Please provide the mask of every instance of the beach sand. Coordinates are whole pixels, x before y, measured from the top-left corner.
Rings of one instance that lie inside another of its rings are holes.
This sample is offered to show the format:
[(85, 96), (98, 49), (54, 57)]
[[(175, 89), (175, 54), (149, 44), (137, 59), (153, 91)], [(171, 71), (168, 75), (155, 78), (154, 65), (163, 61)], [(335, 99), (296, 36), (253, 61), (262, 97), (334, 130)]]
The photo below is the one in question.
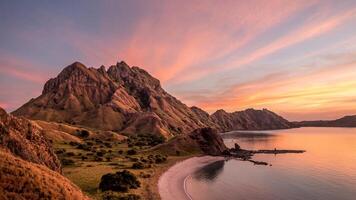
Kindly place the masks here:
[(180, 162), (176, 164), (163, 173), (159, 179), (158, 184), (158, 189), (160, 196), (162, 200), (189, 200), (191, 199), (188, 194), (187, 195), (185, 191), (184, 184), (186, 178), (197, 170), (206, 165), (213, 162), (224, 159), (224, 157), (201, 156), (203, 157), (194, 157)]

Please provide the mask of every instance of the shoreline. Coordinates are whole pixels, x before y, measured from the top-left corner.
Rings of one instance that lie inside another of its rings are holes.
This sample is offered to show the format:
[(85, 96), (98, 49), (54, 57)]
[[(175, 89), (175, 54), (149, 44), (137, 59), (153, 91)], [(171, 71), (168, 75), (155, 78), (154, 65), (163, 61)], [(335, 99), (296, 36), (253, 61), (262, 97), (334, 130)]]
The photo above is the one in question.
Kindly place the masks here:
[(160, 196), (161, 200), (191, 200), (191, 196), (190, 198), (188, 193), (187, 195), (185, 183), (187, 178), (198, 169), (208, 164), (216, 161), (225, 159), (224, 157), (204, 156), (195, 156), (197, 157), (192, 157), (176, 163), (167, 170), (159, 177), (158, 184), (158, 192)]

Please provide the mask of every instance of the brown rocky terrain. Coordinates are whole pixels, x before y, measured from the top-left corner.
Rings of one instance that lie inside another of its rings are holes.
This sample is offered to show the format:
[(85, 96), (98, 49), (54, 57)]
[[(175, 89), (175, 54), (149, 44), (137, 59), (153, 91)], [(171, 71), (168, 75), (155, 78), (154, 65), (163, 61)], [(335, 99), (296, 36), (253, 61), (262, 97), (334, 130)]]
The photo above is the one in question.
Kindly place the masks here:
[(15, 199), (18, 200), (41, 199), (73, 199), (84, 200), (89, 198), (84, 195), (77, 186), (73, 184), (66, 178), (57, 172), (53, 171), (42, 165), (27, 161), (15, 156), (8, 152), (0, 150), (0, 199), (7, 200), (11, 200)]
[[(166, 92), (161, 86), (159, 80), (155, 79), (145, 71), (137, 67), (129, 67), (126, 63), (121, 62), (109, 67), (107, 72), (103, 66), (98, 69), (88, 68), (79, 62), (75, 62), (67, 67), (55, 78), (49, 80), (45, 85), (42, 94), (38, 97), (33, 99), (12, 113), (17, 116), (23, 116), (32, 119), (60, 122), (65, 122), (71, 124), (78, 124), (102, 130), (113, 130), (128, 134), (139, 132), (142, 133), (159, 133), (167, 137), (181, 133), (187, 133), (197, 128), (205, 126), (198, 116), (188, 107), (177, 99)], [(147, 121), (151, 123), (142, 123)]]
[(4, 151), (8, 151), (14, 155), (31, 162), (40, 164), (44, 165), (53, 170), (59, 172), (61, 171), (60, 163), (57, 157), (54, 153), (50, 143), (47, 139), (43, 136), (42, 129), (34, 124), (30, 121), (26, 119), (22, 118), (18, 118), (8, 114), (0, 107), (0, 149)]
[(347, 116), (334, 120), (323, 120), (313, 121), (309, 121), (293, 122), (296, 126), (307, 127), (356, 127), (356, 115), (350, 115), (352, 116)]
[(57, 157), (54, 153), (51, 144), (44, 136), (43, 130), (36, 124), (24, 118), (18, 118), (8, 114), (0, 107), (0, 199), (27, 199), (88, 199), (79, 189), (67, 179), (61, 175), (61, 166)]
[(223, 155), (226, 150), (228, 150), (219, 134), (218, 134), (216, 129), (208, 128), (202, 128), (194, 130), (193, 132), (184, 135), (180, 135), (172, 139), (165, 143), (155, 147), (157, 150), (169, 155), (175, 155), (186, 154), (199, 153), (209, 155)]
[(50, 121), (75, 125), (80, 125), (100, 130), (120, 132), (127, 135), (134, 134), (160, 134), (168, 138), (178, 134), (191, 132), (197, 128), (212, 127), (219, 131), (275, 129), (290, 128), (294, 125), (269, 110), (255, 110), (251, 109), (230, 113), (220, 110), (211, 115), (196, 106), (190, 108), (164, 90), (158, 80), (142, 69), (128, 66), (124, 61), (110, 67), (106, 71), (104, 65), (98, 69), (88, 68), (78, 61), (64, 68), (58, 76), (47, 81), (40, 96), (31, 100), (12, 113), (15, 115), (37, 120)]
[(295, 125), (280, 116), (266, 109), (260, 110), (250, 109), (246, 109), (248, 110), (233, 112), (234, 113), (229, 113), (223, 110), (219, 110), (211, 115), (212, 121), (218, 125), (222, 131), (243, 130), (261, 130), (278, 129), (282, 129), (291, 128)]

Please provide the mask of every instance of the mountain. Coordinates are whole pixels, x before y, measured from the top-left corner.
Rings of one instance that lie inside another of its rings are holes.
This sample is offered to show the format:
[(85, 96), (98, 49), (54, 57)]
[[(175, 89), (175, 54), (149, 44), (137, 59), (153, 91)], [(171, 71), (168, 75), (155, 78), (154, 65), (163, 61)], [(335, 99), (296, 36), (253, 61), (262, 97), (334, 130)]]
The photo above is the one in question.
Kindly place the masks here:
[(89, 199), (81, 191), (78, 187), (71, 183), (68, 179), (61, 175), (61, 166), (57, 156), (54, 154), (51, 143), (42, 135), (42, 129), (35, 124), (28, 120), (23, 118), (19, 118), (9, 115), (0, 107), (0, 199)]
[(276, 129), (280, 129), (293, 128), (295, 125), (278, 115), (266, 109), (261, 110), (249, 109), (242, 111), (238, 111), (229, 113), (221, 109), (212, 114), (211, 117), (212, 121), (218, 125), (222, 131), (243, 130), (261, 130)]
[(292, 124), (286, 120), (270, 111), (249, 109), (244, 111), (230, 113), (220, 110), (211, 115), (199, 108), (194, 106), (190, 108), (164, 90), (161, 86), (159, 81), (143, 69), (136, 67), (130, 67), (123, 61), (109, 67), (107, 71), (103, 65), (99, 69), (89, 68), (78, 62), (73, 63), (62, 70), (58, 76), (47, 81), (40, 96), (31, 100), (12, 113), (17, 116), (23, 116), (30, 119), (80, 125), (100, 130), (117, 132), (128, 135), (133, 134), (159, 134), (169, 138), (175, 135), (189, 133), (198, 128), (211, 127), (221, 131), (228, 131), (246, 129), (250, 130), (273, 129), (291, 128)]
[(353, 115), (349, 116), (345, 116), (339, 119), (333, 120), (324, 120), (312, 121), (308, 121), (294, 122), (295, 125), (305, 127), (356, 127), (356, 115)]
[(32, 119), (78, 124), (102, 130), (112, 130), (127, 134), (138, 133), (146, 133), (161, 134), (167, 137), (181, 133), (187, 133), (197, 128), (206, 126), (195, 113), (190, 108), (174, 97), (166, 92), (161, 86), (159, 81), (142, 69), (128, 66), (125, 62), (121, 62), (109, 67), (107, 71), (103, 65), (99, 69), (89, 68), (78, 62), (76, 62), (64, 68), (58, 76), (47, 81), (40, 96), (31, 100), (12, 113), (17, 116), (23, 116)]

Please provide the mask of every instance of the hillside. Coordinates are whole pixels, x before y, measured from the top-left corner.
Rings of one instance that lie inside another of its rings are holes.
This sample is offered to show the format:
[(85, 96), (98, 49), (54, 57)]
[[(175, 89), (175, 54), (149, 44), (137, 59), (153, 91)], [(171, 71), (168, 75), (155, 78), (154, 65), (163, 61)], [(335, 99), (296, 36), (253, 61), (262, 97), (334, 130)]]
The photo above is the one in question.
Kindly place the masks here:
[(339, 119), (333, 120), (324, 120), (312, 121), (308, 121), (294, 122), (295, 125), (305, 127), (356, 127), (356, 115), (352, 115), (350, 116), (346, 116)]
[(242, 130), (259, 130), (278, 129), (282, 129), (291, 128), (295, 126), (290, 122), (278, 115), (266, 109), (260, 110), (250, 109), (229, 113), (223, 110), (219, 110), (212, 114), (211, 117), (212, 121), (218, 125), (222, 131)]
[(63, 176), (61, 174), (61, 165), (57, 157), (54, 152), (50, 143), (43, 135), (42, 129), (30, 121), (22, 118), (17, 118), (8, 114), (0, 107), (0, 199), (90, 199), (82, 193), (80, 189)]

